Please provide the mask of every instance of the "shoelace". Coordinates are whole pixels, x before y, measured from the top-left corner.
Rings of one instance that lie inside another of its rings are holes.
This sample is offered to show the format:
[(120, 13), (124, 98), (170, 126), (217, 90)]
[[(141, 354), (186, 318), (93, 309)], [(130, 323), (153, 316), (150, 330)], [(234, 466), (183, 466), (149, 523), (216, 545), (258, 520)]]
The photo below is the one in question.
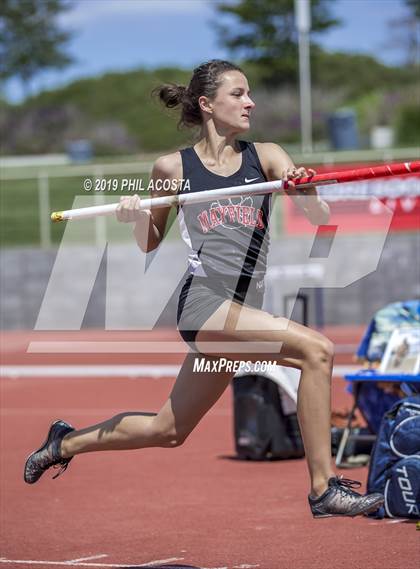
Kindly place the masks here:
[(53, 464), (53, 469), (59, 469), (59, 470), (52, 478), (52, 479), (56, 479), (59, 476), (66, 470), (71, 459), (64, 459), (58, 463), (54, 465)]
[(356, 488), (360, 488), (361, 486), (361, 482), (354, 480), (349, 479), (340, 477), (335, 479), (335, 483), (338, 487), (342, 495), (347, 495), (350, 493), (354, 495), (360, 495), (352, 489)]

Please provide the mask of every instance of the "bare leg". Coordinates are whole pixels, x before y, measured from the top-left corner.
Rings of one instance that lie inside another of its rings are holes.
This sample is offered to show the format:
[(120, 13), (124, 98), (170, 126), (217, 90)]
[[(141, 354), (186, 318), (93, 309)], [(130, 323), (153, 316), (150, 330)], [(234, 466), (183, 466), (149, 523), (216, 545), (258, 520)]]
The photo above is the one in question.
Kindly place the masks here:
[[(208, 410), (212, 407), (222, 394), (231, 380), (233, 373), (193, 372), (193, 365), (196, 355), (191, 353), (187, 355), (169, 398), (157, 414), (136, 412), (122, 413), (108, 420), (93, 426), (70, 433), (63, 439), (61, 449), (64, 459), (77, 454), (97, 451), (139, 449), (149, 447), (175, 447), (182, 443)], [(211, 360), (218, 360), (218, 357), (210, 357)]]
[[(316, 331), (282, 318), (275, 318), (268, 313), (234, 303), (225, 302), (206, 323), (197, 336), (196, 345), (202, 349), (212, 342), (250, 342), (255, 345), (259, 342), (283, 343), (280, 354), (265, 354), (261, 353), (236, 355), (235, 359), (241, 358), (247, 360), (277, 359), (279, 364), (301, 369), (301, 377), (298, 394), (298, 415), (311, 482), (311, 493), (315, 496), (322, 494), (328, 486), (328, 479), (334, 475), (331, 465), (331, 407), (330, 394), (333, 354), (333, 346), (331, 342)], [(233, 316), (232, 321), (239, 326), (231, 326), (229, 320)], [(221, 331), (216, 331), (226, 322), (225, 329)]]

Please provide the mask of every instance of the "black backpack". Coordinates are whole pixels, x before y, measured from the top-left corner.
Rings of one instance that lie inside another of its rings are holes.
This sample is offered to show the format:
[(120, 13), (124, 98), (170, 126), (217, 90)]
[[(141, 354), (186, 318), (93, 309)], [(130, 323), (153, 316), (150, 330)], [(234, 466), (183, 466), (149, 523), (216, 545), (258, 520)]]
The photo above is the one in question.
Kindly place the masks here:
[(296, 413), (285, 415), (282, 409), (280, 393), (277, 384), (271, 380), (261, 375), (247, 375), (233, 379), (234, 407), (234, 431), (236, 452), (240, 459), (254, 460), (300, 458), (304, 456), (304, 449)]

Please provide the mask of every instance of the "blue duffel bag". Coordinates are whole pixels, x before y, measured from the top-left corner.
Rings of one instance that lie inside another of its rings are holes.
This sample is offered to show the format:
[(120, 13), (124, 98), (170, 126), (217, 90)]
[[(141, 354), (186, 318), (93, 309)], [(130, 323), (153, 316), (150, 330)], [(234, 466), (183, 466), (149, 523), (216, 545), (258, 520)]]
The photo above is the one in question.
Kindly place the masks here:
[(391, 518), (396, 517), (420, 519), (420, 454), (416, 454), (400, 460), (393, 465), (388, 474), (385, 486), (384, 494), (385, 498), (384, 509), (384, 514)]
[(368, 492), (379, 492), (384, 494), (385, 498), (384, 508), (375, 517), (398, 517), (420, 519), (420, 396), (416, 395), (404, 399), (396, 403), (383, 417), (376, 442), (372, 452), (370, 463), (367, 488)]

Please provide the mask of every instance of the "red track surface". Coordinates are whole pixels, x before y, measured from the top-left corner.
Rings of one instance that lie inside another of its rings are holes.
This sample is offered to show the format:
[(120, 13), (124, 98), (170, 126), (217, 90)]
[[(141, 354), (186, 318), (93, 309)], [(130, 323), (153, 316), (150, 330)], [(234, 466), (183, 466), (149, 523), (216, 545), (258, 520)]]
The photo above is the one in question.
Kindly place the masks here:
[[(240, 462), (233, 459), (231, 391), (227, 391), (182, 447), (174, 449), (150, 449), (139, 451), (97, 453), (76, 457), (65, 474), (53, 482), (48, 472), (34, 487), (25, 485), (22, 478), (22, 468), (27, 454), (41, 443), (52, 419), (63, 418), (80, 427), (95, 423), (122, 411), (133, 410), (156, 411), (164, 401), (173, 383), (171, 379), (58, 379), (3, 379), (1, 383), (1, 558), (0, 567), (44, 568), (65, 566), (62, 562), (83, 558), (92, 558), (73, 564), (82, 567), (117, 567), (122, 564), (134, 568), (146, 563), (150, 567), (294, 569), (411, 569), (419, 565), (418, 533), (413, 523), (370, 520), (364, 518), (312, 520), (306, 501), (308, 478), (304, 460), (263, 463)], [(1, 363), (39, 364), (41, 356), (24, 354), (27, 337), (15, 333), (2, 337), (8, 348)], [(333, 380), (333, 407), (348, 407), (351, 403), (341, 380)], [(344, 471), (344, 476), (366, 480), (367, 468)], [(335, 338), (357, 342), (360, 336), (343, 333)], [(104, 363), (109, 358), (90, 356), (90, 363)], [(86, 356), (76, 359), (67, 354), (66, 363), (81, 363)], [(165, 364), (179, 361), (179, 356), (164, 357)], [(64, 357), (54, 356), (48, 363), (63, 363)], [(31, 560), (38, 563), (11, 563), (12, 560)], [(151, 361), (136, 354), (136, 363)]]

